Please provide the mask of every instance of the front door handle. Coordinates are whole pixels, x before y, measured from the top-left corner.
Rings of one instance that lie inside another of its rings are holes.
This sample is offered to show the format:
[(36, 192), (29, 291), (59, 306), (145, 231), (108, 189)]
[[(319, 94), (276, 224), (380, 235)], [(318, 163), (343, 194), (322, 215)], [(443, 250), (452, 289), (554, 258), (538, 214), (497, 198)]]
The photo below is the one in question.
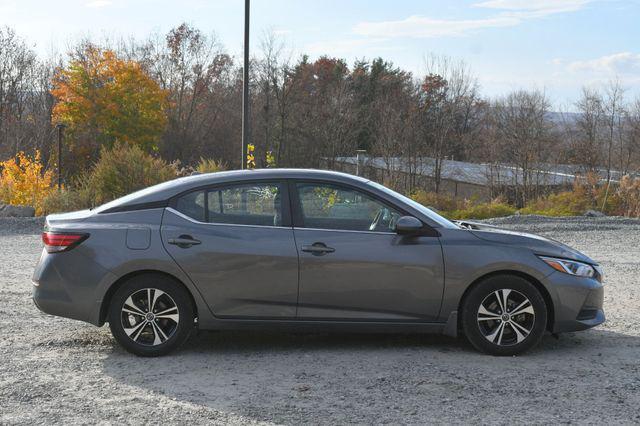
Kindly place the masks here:
[(168, 240), (168, 244), (176, 245), (181, 248), (188, 248), (194, 245), (198, 245), (202, 242), (196, 239), (195, 239), (189, 235), (181, 235), (177, 238), (172, 238)]
[(310, 253), (314, 255), (319, 256), (335, 252), (335, 249), (330, 247), (326, 246), (326, 244), (320, 242), (316, 242), (315, 244), (302, 246), (302, 251)]

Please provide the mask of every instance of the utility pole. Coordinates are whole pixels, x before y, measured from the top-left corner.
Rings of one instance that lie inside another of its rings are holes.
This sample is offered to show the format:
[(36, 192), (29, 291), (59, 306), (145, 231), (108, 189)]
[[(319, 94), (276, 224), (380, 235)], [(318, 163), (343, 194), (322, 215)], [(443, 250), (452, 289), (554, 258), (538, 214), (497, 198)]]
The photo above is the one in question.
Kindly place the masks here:
[(57, 131), (57, 151), (58, 157), (57, 178), (57, 182), (58, 190), (61, 191), (62, 181), (62, 146), (63, 134), (65, 125), (61, 123), (56, 125)]
[(249, 87), (249, 46), (250, 10), (250, 0), (245, 0), (245, 11), (244, 34), (244, 55), (243, 78), (243, 100), (242, 123), (242, 150), (241, 169), (246, 169), (246, 161), (247, 147), (250, 142), (250, 129), (249, 104), (250, 100)]

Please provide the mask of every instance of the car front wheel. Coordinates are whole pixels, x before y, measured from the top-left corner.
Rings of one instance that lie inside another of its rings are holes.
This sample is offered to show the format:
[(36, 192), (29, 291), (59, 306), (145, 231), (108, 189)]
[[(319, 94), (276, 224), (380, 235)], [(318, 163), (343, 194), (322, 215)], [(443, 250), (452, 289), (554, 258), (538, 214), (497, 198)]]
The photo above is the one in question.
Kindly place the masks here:
[(117, 290), (112, 299), (109, 308), (109, 326), (114, 337), (126, 350), (140, 356), (158, 356), (166, 354), (176, 349), (187, 340), (194, 327), (194, 314), (190, 296), (181, 284), (166, 276), (155, 274), (148, 274), (135, 277), (127, 281)]
[(513, 275), (500, 275), (488, 278), (474, 286), (465, 298), (462, 309), (462, 324), (465, 335), (472, 345), (480, 351), (494, 355), (505, 356), (519, 354), (537, 345), (543, 336), (547, 323), (547, 308), (543, 297), (533, 284), (521, 277)]

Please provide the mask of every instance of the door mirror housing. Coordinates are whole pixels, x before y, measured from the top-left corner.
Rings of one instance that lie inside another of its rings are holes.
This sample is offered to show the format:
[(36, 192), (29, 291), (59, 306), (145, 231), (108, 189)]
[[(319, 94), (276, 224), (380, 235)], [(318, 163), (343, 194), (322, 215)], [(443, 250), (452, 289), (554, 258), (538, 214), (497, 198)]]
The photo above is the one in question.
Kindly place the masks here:
[(422, 222), (418, 219), (412, 216), (402, 216), (397, 220), (395, 228), (396, 233), (400, 235), (412, 235), (419, 234), (423, 230), (424, 226)]

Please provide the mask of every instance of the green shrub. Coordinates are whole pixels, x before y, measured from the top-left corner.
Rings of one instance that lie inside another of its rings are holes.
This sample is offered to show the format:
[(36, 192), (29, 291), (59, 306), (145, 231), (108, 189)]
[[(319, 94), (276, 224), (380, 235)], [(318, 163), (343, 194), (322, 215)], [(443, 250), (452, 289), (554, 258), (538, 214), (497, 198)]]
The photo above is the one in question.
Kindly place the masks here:
[(622, 193), (615, 188), (612, 183), (607, 192), (607, 186), (601, 182), (601, 178), (596, 175), (588, 175), (583, 178), (576, 180), (571, 191), (565, 191), (541, 197), (527, 204), (524, 208), (519, 211), (523, 214), (536, 214), (548, 216), (577, 216), (582, 215), (588, 210), (601, 210), (605, 213), (611, 215), (623, 214), (624, 207)]
[(77, 178), (69, 187), (59, 191), (54, 191), (43, 200), (43, 210), (45, 214), (79, 210), (94, 207), (138, 190), (175, 178), (177, 173), (174, 168), (162, 160), (146, 153), (137, 146), (119, 144), (110, 149), (104, 148), (98, 161), (89, 172)]
[(484, 219), (514, 215), (516, 212), (516, 208), (501, 201), (492, 201), (492, 202), (473, 204), (463, 209), (446, 212), (442, 212), (445, 216), (451, 219)]
[(445, 194), (438, 194), (421, 190), (414, 192), (411, 196), (412, 199), (428, 207), (436, 209), (439, 213), (448, 218), (453, 220), (462, 219), (483, 219), (497, 217), (507, 216), (515, 214), (516, 208), (512, 206), (500, 199), (496, 199), (490, 202), (479, 202), (475, 199), (463, 200), (457, 199)]
[(198, 164), (195, 169), (198, 173), (212, 173), (227, 170), (226, 165), (221, 161), (213, 159), (209, 159), (201, 158)]
[(620, 201), (619, 206), (620, 214), (630, 217), (640, 217), (640, 178), (632, 178), (629, 176), (624, 176), (621, 180), (616, 195)]
[(574, 191), (566, 191), (540, 198), (527, 204), (525, 207), (520, 210), (520, 214), (534, 214), (548, 216), (574, 216), (581, 215), (586, 211), (595, 207), (592, 202), (581, 194)]
[(464, 208), (464, 200), (457, 200), (453, 197), (443, 194), (439, 194), (422, 190), (418, 190), (409, 195), (413, 200), (427, 207), (435, 209), (440, 212), (452, 211)]
[(111, 149), (103, 149), (100, 158), (92, 170), (86, 182), (95, 193), (95, 204), (99, 205), (143, 188), (157, 184), (172, 179), (176, 177), (175, 170), (162, 159), (151, 156), (135, 145), (117, 144)]
[(64, 189), (61, 191), (53, 191), (44, 198), (43, 203), (43, 209), (45, 214), (60, 213), (87, 209), (95, 206), (94, 201), (95, 198), (92, 191), (88, 190), (88, 188), (83, 188), (79, 189)]

